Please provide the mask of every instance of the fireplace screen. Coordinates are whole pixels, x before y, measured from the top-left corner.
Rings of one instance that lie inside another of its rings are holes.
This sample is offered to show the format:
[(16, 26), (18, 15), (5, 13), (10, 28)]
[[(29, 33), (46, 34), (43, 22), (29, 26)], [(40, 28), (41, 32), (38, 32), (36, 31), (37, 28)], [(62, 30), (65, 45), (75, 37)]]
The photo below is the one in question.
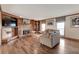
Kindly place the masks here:
[(23, 35), (27, 34), (31, 31), (28, 30), (23, 30)]

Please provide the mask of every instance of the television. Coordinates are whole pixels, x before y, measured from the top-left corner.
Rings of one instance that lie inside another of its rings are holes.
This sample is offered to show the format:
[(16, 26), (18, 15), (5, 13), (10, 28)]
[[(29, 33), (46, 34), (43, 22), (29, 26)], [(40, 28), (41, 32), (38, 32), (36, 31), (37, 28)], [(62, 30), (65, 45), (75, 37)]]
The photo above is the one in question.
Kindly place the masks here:
[(2, 21), (2, 26), (11, 27), (16, 27), (17, 26), (17, 22), (16, 18), (11, 17), (7, 16), (3, 18)]

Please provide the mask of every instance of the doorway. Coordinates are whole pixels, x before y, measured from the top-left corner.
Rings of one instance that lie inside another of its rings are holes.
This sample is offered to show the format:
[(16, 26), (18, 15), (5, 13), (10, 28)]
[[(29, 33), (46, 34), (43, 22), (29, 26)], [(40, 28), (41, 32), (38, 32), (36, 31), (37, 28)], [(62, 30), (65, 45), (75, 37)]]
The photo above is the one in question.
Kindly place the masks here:
[(60, 31), (60, 35), (63, 36), (64, 36), (64, 28), (65, 22), (57, 22), (57, 29)]
[(45, 31), (45, 27), (46, 25), (47, 24), (43, 23), (41, 25), (41, 31)]

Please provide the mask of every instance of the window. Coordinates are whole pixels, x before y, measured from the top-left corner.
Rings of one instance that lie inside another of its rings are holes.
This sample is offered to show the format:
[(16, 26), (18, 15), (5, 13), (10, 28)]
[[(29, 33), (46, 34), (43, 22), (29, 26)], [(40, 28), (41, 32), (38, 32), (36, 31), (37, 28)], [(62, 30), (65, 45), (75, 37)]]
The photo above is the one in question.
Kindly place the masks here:
[(64, 36), (64, 22), (58, 22), (57, 24), (57, 28), (60, 32), (60, 35), (63, 36)]
[(42, 24), (41, 25), (41, 31), (45, 31), (45, 23), (44, 23)]

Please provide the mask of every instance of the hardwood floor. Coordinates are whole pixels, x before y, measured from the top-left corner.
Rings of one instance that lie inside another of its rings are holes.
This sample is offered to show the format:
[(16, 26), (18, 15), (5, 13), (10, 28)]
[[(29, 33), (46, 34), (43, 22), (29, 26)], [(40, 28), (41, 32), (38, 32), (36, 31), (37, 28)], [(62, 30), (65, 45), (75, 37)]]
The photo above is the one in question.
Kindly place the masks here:
[[(8, 54), (9, 53), (9, 54), (78, 54), (79, 53), (79, 41), (69, 40), (69, 39), (64, 39), (62, 38), (60, 39), (60, 44), (53, 48), (46, 47), (48, 46), (42, 45), (42, 44), (40, 44), (40, 42), (39, 42), (39, 38), (37, 38), (37, 36), (34, 35), (34, 36), (24, 37), (24, 38), (20, 38), (20, 39), (18, 38), (15, 41), (9, 42), (8, 44), (6, 44), (0, 47), (0, 52), (1, 54)], [(39, 36), (39, 35), (38, 36)]]

